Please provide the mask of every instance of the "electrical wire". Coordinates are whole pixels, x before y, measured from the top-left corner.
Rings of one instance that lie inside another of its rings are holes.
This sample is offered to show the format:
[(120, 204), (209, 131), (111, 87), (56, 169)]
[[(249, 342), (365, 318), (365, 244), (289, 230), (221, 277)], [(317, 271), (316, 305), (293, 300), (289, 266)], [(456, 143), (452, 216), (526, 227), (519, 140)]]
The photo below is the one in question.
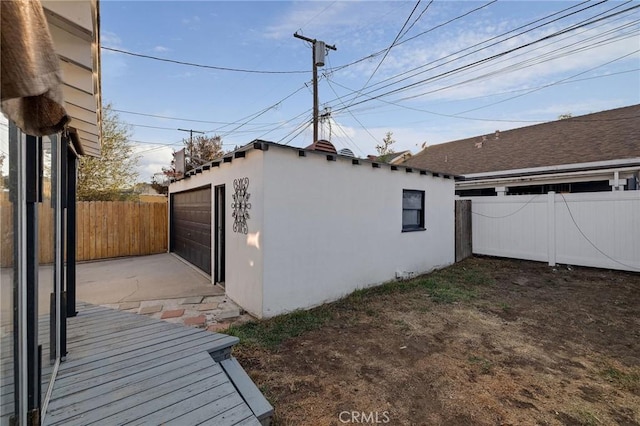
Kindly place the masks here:
[(640, 49), (639, 49), (632, 52), (597, 66), (570, 76), (566, 78), (557, 81), (525, 92), (525, 93), (520, 94), (495, 102), (458, 113), (459, 114), (464, 114), (470, 112), (475, 111), (499, 104), (510, 101), (553, 86), (595, 70), (623, 59), (640, 52)]
[(293, 132), (291, 132), (282, 138), (277, 142), (281, 144), (283, 140), (287, 138), (297, 130), (300, 129), (295, 135), (290, 138), (287, 142), (286, 142), (282, 144), (287, 145), (296, 138), (313, 124), (313, 120), (308, 120), (300, 124)]
[(338, 122), (334, 120), (335, 123), (339, 130), (341, 130), (343, 134), (351, 143), (350, 145), (355, 147), (360, 154), (364, 157), (365, 153), (360, 149), (358, 144), (349, 136), (345, 130)]
[(127, 123), (127, 125), (135, 127), (149, 128), (153, 129), (164, 130), (172, 130), (176, 131), (178, 130), (177, 128), (173, 128), (156, 126), (140, 124), (131, 123)]
[(390, 46), (386, 49), (384, 54), (382, 58), (365, 83), (359, 92), (365, 89), (380, 67), (387, 57), (392, 48), (394, 47), (402, 34), (404, 29), (405, 28), (418, 7), (421, 1), (422, 0), (418, 0), (411, 12), (405, 21), (399, 32), (397, 34)]
[(422, 17), (427, 11), (433, 2), (435, 0), (430, 0), (429, 2), (418, 16), (409, 27), (404, 32), (400, 37), (401, 38), (405, 36), (415, 25)]
[(450, 60), (433, 67), (413, 74), (394, 82), (381, 87), (380, 89), (405, 81), (424, 73), (448, 64), (479, 52), (509, 40), (523, 35), (562, 19), (596, 6), (601, 3), (608, 0), (603, 0), (599, 3), (557, 18), (553, 20), (513, 35), (505, 39), (493, 43), (489, 45), (484, 45), (487, 43), (545, 20), (561, 13), (565, 12), (590, 1), (586, 1), (576, 6), (572, 6), (538, 19), (482, 41), (432, 61), (383, 80), (372, 86), (377, 86), (388, 81), (393, 80), (439, 62), (443, 60), (477, 47), (479, 48), (464, 55), (456, 57)]
[[(417, 35), (405, 40), (399, 42), (398, 44), (402, 44), (415, 38), (425, 34), (436, 29), (447, 25), (465, 17), (480, 10), (485, 8), (498, 1), (499, 0), (493, 0), (479, 7), (473, 9), (465, 13), (447, 21)], [(386, 48), (379, 51), (373, 53), (367, 56), (351, 62), (346, 64), (341, 65), (327, 71), (334, 72), (339, 71), (346, 68), (357, 64), (374, 58), (384, 53), (387, 49)]]
[[(346, 109), (346, 110), (349, 114), (372, 139), (377, 143), (379, 142), (377, 138), (369, 131), (359, 119), (355, 117), (355, 116), (350, 109)], [(344, 106), (345, 105), (341, 98), (338, 94), (334, 88), (331, 83), (331, 80), (327, 78), (326, 80), (328, 85), (342, 105)]]
[[(193, 122), (211, 124), (223, 124), (221, 125), (229, 124), (233, 124), (235, 123), (228, 122), (212, 121), (191, 119), (175, 117), (160, 115), (145, 113), (130, 111), (126, 110), (112, 109), (112, 111), (117, 112), (128, 114), (157, 118), (164, 119), (180, 121), (189, 122)], [(267, 123), (260, 123), (262, 125)], [(273, 123), (268, 123), (269, 124), (275, 124)], [(258, 125), (259, 123), (254, 124)]]
[[(565, 46), (552, 52), (537, 56), (515, 64), (466, 80), (421, 93), (397, 99), (396, 102), (409, 100), (453, 88), (456, 88), (469, 83), (524, 69), (535, 65), (561, 58), (605, 45), (635, 36), (635, 34), (625, 34), (609, 39), (554, 56), (550, 55), (577, 44), (585, 42), (587, 40), (582, 40), (569, 46)], [(615, 62), (635, 53), (633, 52), (628, 55), (624, 55), (610, 62)], [(514, 58), (508, 58), (497, 62), (491, 66), (504, 62)], [(608, 64), (606, 63), (591, 69), (595, 69)], [(468, 110), (456, 114), (461, 114), (474, 110)], [(594, 37), (600, 37), (607, 34), (603, 34)], [(479, 70), (488, 66), (476, 68)], [(432, 81), (437, 81), (437, 78)], [(580, 73), (575, 76), (582, 74)]]
[[(395, 102), (382, 99), (377, 99), (377, 100), (386, 104), (417, 112), (422, 112), (437, 116), (467, 120), (475, 121), (488, 122), (522, 123), (542, 123), (550, 120), (544, 119), (535, 120), (511, 119), (485, 118), (477, 117), (466, 117), (450, 114), (446, 114), (401, 104)], [(612, 119), (581, 119), (578, 116), (572, 119), (579, 122), (615, 121), (619, 121), (623, 120), (640, 118), (640, 114), (639, 116), (634, 116)], [(353, 90), (342, 86), (334, 81), (333, 83), (349, 90)]]
[[(456, 99), (451, 101), (445, 101), (437, 103), (433, 106), (454, 102), (458, 102), (490, 98), (505, 95), (516, 93), (520, 93), (525, 91), (544, 88), (548, 87), (548, 85), (545, 85), (532, 88), (517, 89), (483, 95)], [(561, 85), (577, 83), (579, 82), (611, 77), (640, 71), (640, 67), (631, 69), (610, 73), (566, 81), (556, 83), (555, 85)], [(355, 109), (361, 115), (365, 115), (373, 113), (378, 114), (386, 113), (397, 108), (386, 110), (380, 110), (381, 106), (374, 106), (372, 107), (363, 107), (361, 110)], [(423, 119), (417, 122), (407, 123), (410, 124), (417, 124), (423, 122)], [(345, 87), (346, 86), (340, 86), (348, 90), (352, 90)], [(392, 105), (396, 107), (400, 105)], [(339, 85), (335, 82), (332, 83)], [(541, 119), (536, 122), (542, 121)]]
[(278, 71), (256, 70), (216, 66), (199, 64), (152, 56), (104, 46), (100, 46), (104, 50), (111, 51), (132, 56), (160, 61), (182, 65), (215, 70), (236, 72), (258, 74), (308, 74), (312, 71), (299, 70), (289, 71)]
[[(552, 20), (520, 32), (502, 40), (497, 41), (488, 45), (484, 45), (489, 42), (547, 19), (556, 15), (567, 11), (576, 7), (574, 6), (567, 8), (534, 21), (485, 40), (432, 61), (383, 80), (370, 87), (375, 87), (408, 74), (413, 73), (394, 82), (388, 83), (369, 92), (366, 94), (371, 94), (375, 92), (413, 78), (461, 59), (483, 51), (504, 42), (526, 34), (542, 27), (584, 11), (601, 4), (608, 0), (602, 0), (595, 4), (559, 17)], [(430, 68), (417, 72), (416, 71), (449, 58), (453, 58)], [(454, 56), (474, 48), (479, 48), (460, 56)], [(460, 71), (460, 68), (449, 71), (453, 73)], [(617, 6), (609, 10), (613, 10), (622, 6)], [(591, 0), (588, 0), (580, 4), (588, 3)], [(436, 78), (445, 74), (442, 74), (433, 78)], [(468, 66), (475, 65), (473, 63)]]
[[(638, 8), (640, 5), (622, 11), (591, 21), (583, 23), (578, 26), (573, 26), (545, 36), (533, 41), (524, 44), (473, 62), (444, 72), (440, 74), (400, 87), (352, 104), (353, 106), (379, 99), (384, 96), (400, 92), (430, 82), (434, 79), (453, 74), (493, 60), (514, 52), (561, 35), (579, 28), (585, 27), (600, 21), (617, 15), (624, 12)], [(345, 108), (337, 108), (338, 112)]]

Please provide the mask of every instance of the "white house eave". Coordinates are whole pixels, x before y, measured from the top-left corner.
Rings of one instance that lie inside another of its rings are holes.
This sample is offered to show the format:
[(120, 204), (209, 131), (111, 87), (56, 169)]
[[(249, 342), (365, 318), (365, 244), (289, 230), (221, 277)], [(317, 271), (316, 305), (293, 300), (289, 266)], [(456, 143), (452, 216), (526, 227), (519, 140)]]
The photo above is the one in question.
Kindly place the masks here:
[(581, 171), (592, 169), (601, 169), (615, 167), (617, 168), (630, 165), (640, 165), (640, 157), (626, 159), (610, 160), (594, 162), (568, 164), (530, 168), (508, 170), (468, 174), (464, 175), (465, 181), (504, 177), (509, 176), (516, 176), (529, 175), (529, 177), (536, 175), (550, 174), (556, 172)]
[(42, 2), (55, 50), (58, 56), (64, 84), (62, 88), (65, 99), (65, 108), (70, 118), (68, 128), (71, 133), (77, 133), (76, 141), (82, 145), (78, 152), (93, 156), (100, 155), (100, 143), (102, 113), (101, 106), (101, 92), (100, 35), (99, 4), (97, 0), (62, 1), (58, 0), (43, 0)]
[(569, 172), (538, 174), (533, 174), (517, 177), (511, 177), (469, 180), (456, 182), (456, 190), (464, 189), (481, 188), (501, 186), (518, 186), (534, 184), (551, 184), (569, 182), (587, 181), (611, 179), (617, 171), (621, 179), (630, 177), (635, 173), (640, 172), (640, 162), (638, 165), (626, 167), (615, 167)]

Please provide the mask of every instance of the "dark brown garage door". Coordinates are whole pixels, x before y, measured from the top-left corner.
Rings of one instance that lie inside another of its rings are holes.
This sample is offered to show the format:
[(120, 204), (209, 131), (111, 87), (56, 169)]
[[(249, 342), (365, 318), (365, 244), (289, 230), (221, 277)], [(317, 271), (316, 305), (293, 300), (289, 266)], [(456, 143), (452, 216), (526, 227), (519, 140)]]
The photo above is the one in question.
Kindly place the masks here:
[(171, 194), (171, 251), (178, 255), (207, 273), (211, 275), (211, 223), (212, 219), (211, 212), (211, 186), (183, 192)]

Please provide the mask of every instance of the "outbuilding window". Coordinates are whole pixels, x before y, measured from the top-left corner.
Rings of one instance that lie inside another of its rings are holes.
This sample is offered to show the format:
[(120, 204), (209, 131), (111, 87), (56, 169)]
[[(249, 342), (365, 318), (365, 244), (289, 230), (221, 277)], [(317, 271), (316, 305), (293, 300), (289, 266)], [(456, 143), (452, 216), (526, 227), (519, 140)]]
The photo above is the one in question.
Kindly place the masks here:
[(405, 190), (403, 192), (402, 209), (403, 207), (402, 220), (402, 232), (408, 231), (425, 230), (424, 200), (425, 192), (418, 190)]

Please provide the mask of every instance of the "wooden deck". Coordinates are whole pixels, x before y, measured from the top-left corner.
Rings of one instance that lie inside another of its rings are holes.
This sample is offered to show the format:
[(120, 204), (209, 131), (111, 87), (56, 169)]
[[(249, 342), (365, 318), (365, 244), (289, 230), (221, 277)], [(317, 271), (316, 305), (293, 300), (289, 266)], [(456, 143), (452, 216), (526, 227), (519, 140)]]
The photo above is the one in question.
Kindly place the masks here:
[(44, 425), (160, 425), (260, 425), (258, 418), (247, 403), (230, 377), (219, 362), (230, 359), (231, 348), (239, 340), (234, 337), (169, 323), (159, 320), (91, 305), (79, 305), (79, 315), (68, 320), (68, 354), (65, 361), (61, 363), (44, 420)]

